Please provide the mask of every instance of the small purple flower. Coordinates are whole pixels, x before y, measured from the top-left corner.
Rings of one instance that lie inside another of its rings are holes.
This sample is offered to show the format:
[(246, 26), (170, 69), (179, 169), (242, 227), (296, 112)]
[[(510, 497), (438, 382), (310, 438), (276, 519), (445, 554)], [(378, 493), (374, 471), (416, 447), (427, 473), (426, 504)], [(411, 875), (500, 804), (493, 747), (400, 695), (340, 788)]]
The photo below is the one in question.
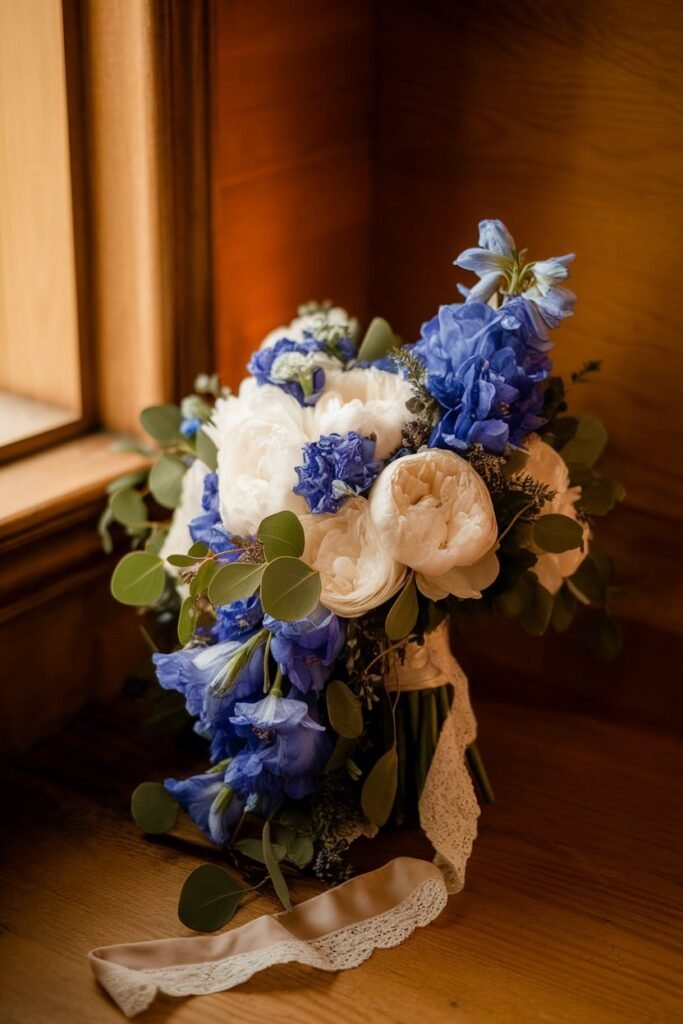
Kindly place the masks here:
[(224, 783), (224, 770), (213, 770), (184, 780), (166, 779), (164, 785), (191, 818), (204, 832), (210, 840), (220, 846), (226, 845), (230, 840), (232, 831), (241, 816), (244, 806), (242, 799)]
[(374, 461), (375, 451), (375, 442), (374, 438), (363, 437), (353, 431), (343, 435), (335, 433), (323, 436), (316, 442), (306, 444), (303, 449), (304, 464), (295, 468), (300, 482), (292, 488), (294, 493), (304, 497), (312, 513), (336, 513), (349, 496), (361, 494), (368, 490), (381, 469), (381, 463)]
[(319, 364), (322, 347), (321, 343), (314, 339), (301, 342), (296, 342), (283, 338), (273, 345), (255, 352), (250, 359), (247, 369), (256, 379), (259, 385), (270, 384), (278, 387), (294, 397), (302, 405), (315, 405), (325, 386), (325, 371)]
[(320, 605), (309, 617), (291, 622), (283, 622), (265, 614), (263, 624), (272, 634), (271, 653), (282, 671), (296, 689), (305, 694), (311, 691), (319, 693), (330, 675), (346, 640), (346, 626), (342, 619)]

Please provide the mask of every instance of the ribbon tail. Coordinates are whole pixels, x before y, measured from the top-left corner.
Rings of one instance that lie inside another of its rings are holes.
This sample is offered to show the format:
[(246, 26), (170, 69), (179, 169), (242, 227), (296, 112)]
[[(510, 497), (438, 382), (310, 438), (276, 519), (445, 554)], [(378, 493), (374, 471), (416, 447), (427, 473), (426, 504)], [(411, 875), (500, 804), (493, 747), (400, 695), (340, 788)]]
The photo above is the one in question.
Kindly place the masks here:
[(95, 977), (128, 1018), (135, 1016), (149, 1007), (159, 991), (172, 996), (204, 995), (233, 988), (271, 965), (295, 961), (327, 971), (351, 969), (369, 958), (375, 949), (400, 945), (416, 928), (427, 925), (441, 913), (447, 902), (446, 884), (437, 866), (421, 860), (402, 857), (296, 906), (291, 912), (261, 917), (221, 935), (159, 940), (99, 948), (88, 954)]

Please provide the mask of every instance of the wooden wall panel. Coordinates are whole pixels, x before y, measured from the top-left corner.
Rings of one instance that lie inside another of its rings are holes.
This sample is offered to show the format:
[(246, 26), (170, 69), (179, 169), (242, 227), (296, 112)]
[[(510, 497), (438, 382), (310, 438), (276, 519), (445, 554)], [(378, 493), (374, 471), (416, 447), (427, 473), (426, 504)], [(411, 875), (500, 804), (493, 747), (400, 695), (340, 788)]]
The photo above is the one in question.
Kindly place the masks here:
[(365, 317), (369, 261), (371, 170), (370, 162), (373, 68), (371, 56), (373, 5), (359, 0), (323, 3), (312, 0), (295, 0), (285, 5), (273, 0), (216, 0), (213, 9), (213, 200), (217, 363), (223, 380), (234, 387), (243, 376), (246, 361), (268, 330), (291, 319), (298, 305), (310, 299), (330, 298)]
[(620, 605), (626, 614), (668, 628), (682, 628), (680, 585), (683, 423), (680, 413), (683, 360), (678, 304), (683, 210), (683, 6), (671, 0), (639, 4), (632, 0), (460, 3), (449, 0), (380, 0), (378, 34), (380, 82), (376, 225), (372, 302), (407, 339), (416, 338), (420, 323), (441, 303), (456, 300), (455, 282), (470, 277), (450, 265), (457, 252), (476, 241), (476, 221), (482, 217), (502, 217), (519, 242), (539, 257), (575, 250), (574, 286), (579, 296), (577, 316), (556, 332), (556, 364), (562, 372), (579, 367), (586, 358), (603, 359), (605, 371), (594, 384), (576, 389), (571, 399), (577, 409), (591, 408), (604, 418), (612, 435), (605, 468), (625, 482), (629, 499), (600, 537), (618, 558), (626, 586)]

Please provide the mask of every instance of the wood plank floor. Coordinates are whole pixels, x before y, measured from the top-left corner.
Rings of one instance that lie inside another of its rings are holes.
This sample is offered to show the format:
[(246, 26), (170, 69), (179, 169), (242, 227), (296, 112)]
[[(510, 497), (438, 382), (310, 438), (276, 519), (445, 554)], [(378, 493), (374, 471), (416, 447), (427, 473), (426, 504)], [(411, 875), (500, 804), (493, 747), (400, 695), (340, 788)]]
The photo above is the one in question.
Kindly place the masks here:
[[(358, 969), (333, 976), (291, 964), (269, 970), (230, 993), (185, 1000), (160, 999), (141, 1019), (146, 1024), (202, 1024), (358, 1022), (413, 1024), (417, 1020), (455, 1024), (664, 1024), (683, 1021), (680, 859), (681, 749), (671, 737), (563, 714), (482, 702), (479, 707), (481, 746), (497, 790), (497, 803), (484, 811), (464, 893), (454, 898), (440, 918), (396, 950), (380, 951)], [(90, 712), (58, 737), (42, 744), (0, 773), (0, 796), (5, 824), (0, 865), (0, 1021), (4, 1024), (111, 1024), (124, 1019), (94, 983), (85, 959), (87, 949), (101, 944), (187, 934), (176, 918), (176, 899), (182, 881), (195, 865), (214, 856), (188, 824), (177, 838), (149, 841), (130, 822), (126, 803), (134, 783), (190, 767), (168, 739), (136, 736), (140, 711), (134, 700)], [(385, 859), (399, 852), (428, 852), (419, 836), (391, 836), (360, 856)], [(238, 913), (235, 924), (277, 908), (274, 899), (263, 893)], [(293, 887), (295, 899), (312, 895), (316, 886), (304, 882)]]

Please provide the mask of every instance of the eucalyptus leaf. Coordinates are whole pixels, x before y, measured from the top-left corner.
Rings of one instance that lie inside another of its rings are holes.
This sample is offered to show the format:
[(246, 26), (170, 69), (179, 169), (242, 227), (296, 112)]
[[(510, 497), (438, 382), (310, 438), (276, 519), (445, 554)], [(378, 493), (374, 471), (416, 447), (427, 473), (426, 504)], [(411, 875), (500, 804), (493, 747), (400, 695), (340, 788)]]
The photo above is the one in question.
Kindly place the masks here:
[(276, 855), (271, 842), (270, 829), (270, 821), (266, 820), (263, 827), (262, 837), (264, 861), (276, 893), (285, 910), (291, 911), (292, 906), (287, 885), (278, 862)]
[(498, 611), (510, 618), (518, 618), (533, 598), (534, 584), (535, 577), (530, 573), (524, 572), (513, 586), (503, 593), (497, 596), (495, 600), (495, 605)]
[(345, 766), (356, 745), (356, 741), (345, 737), (339, 736), (336, 743), (335, 748), (325, 767), (325, 773), (328, 774), (337, 771)]
[(176, 405), (167, 404), (145, 408), (140, 415), (140, 422), (144, 429), (162, 445), (170, 444), (182, 440), (182, 435), (179, 430), (182, 418), (180, 410)]
[(407, 636), (413, 629), (417, 621), (419, 610), (416, 586), (412, 575), (392, 605), (386, 617), (385, 628), (388, 639), (392, 641), (397, 641)]
[(217, 469), (217, 449), (215, 444), (204, 429), (200, 429), (196, 435), (195, 446), (195, 451), (197, 456), (207, 467), (212, 473)]
[(205, 864), (199, 866), (188, 876), (181, 890), (178, 906), (178, 917), (185, 926), (193, 930), (203, 932), (212, 932), (218, 930), (231, 920), (246, 890), (225, 871), (217, 865)]
[(149, 606), (155, 604), (163, 594), (166, 579), (163, 561), (156, 555), (146, 552), (137, 551), (126, 554), (115, 568), (111, 581), (111, 593), (121, 603), (134, 606)]
[(264, 611), (274, 618), (287, 622), (292, 622), (304, 618), (313, 612), (318, 605), (320, 598), (321, 586), (319, 574), (297, 558), (286, 556), (275, 559), (267, 564), (261, 580), (261, 601)]
[(333, 680), (328, 685), (326, 691), (326, 700), (329, 719), (332, 727), (338, 735), (350, 739), (355, 739), (360, 736), (363, 730), (363, 718), (361, 705), (358, 698), (346, 683), (339, 680)]
[(588, 514), (601, 516), (606, 514), (614, 507), (617, 502), (622, 501), (625, 496), (625, 490), (621, 484), (604, 478), (595, 478), (583, 487), (579, 503), (580, 507)]
[(111, 495), (121, 490), (137, 487), (146, 481), (148, 474), (148, 469), (133, 471), (122, 475), (116, 478), (109, 483), (106, 489), (107, 494)]
[(112, 553), (114, 546), (109, 527), (113, 521), (110, 505), (107, 505), (102, 512), (98, 520), (97, 529), (100, 537), (103, 550), (107, 555)]
[(179, 813), (179, 805), (161, 783), (155, 782), (144, 782), (137, 787), (131, 796), (131, 813), (135, 822), (142, 831), (148, 834), (162, 834), (171, 830), (176, 824)]
[(271, 561), (279, 557), (286, 556), (297, 558), (303, 554), (305, 543), (305, 538), (303, 528), (297, 516), (291, 511), (284, 510), (267, 517), (260, 523), (257, 534), (258, 540), (262, 543), (267, 560)]
[(561, 633), (566, 631), (571, 624), (575, 616), (578, 606), (577, 600), (567, 586), (562, 586), (555, 596), (551, 616), (551, 623), (556, 632)]
[(111, 498), (110, 505), (112, 516), (115, 521), (123, 525), (139, 525), (145, 523), (147, 519), (147, 511), (145, 503), (139, 492), (131, 488), (116, 491)]
[(196, 558), (202, 558), (209, 554), (210, 549), (207, 544), (202, 541), (195, 541), (192, 545), (187, 553), (190, 556)]
[(555, 553), (561, 553), (581, 546), (583, 542), (583, 527), (574, 519), (565, 515), (550, 513), (541, 516), (534, 522), (532, 536), (534, 545), (543, 551)]
[(601, 421), (596, 416), (586, 415), (579, 420), (574, 436), (561, 448), (560, 453), (566, 463), (582, 463), (591, 467), (596, 463), (603, 451), (607, 441), (607, 433)]
[(196, 565), (197, 559), (189, 555), (181, 554), (172, 554), (167, 557), (166, 561), (171, 565), (175, 567), (182, 568), (190, 567)]
[(358, 361), (374, 362), (384, 357), (397, 344), (397, 340), (390, 326), (386, 320), (380, 317), (375, 317), (369, 325), (359, 349), (358, 356)]
[(190, 582), (190, 593), (193, 597), (207, 591), (213, 578), (221, 568), (219, 563), (213, 560), (208, 560), (203, 563), (195, 576)]
[(392, 809), (396, 795), (398, 776), (398, 758), (396, 748), (392, 747), (378, 759), (365, 780), (361, 793), (361, 805), (364, 813), (370, 822), (382, 827), (388, 819)]
[(571, 591), (582, 603), (591, 605), (598, 608), (604, 605), (606, 598), (606, 582), (595, 559), (590, 555), (583, 560), (574, 574), (567, 580), (567, 584)]
[(148, 539), (145, 547), (145, 551), (155, 555), (159, 555), (162, 548), (168, 535), (169, 531), (169, 527), (162, 527), (153, 531)]
[[(246, 838), (232, 843), (232, 848), (239, 851), (250, 859), (265, 865), (265, 856), (262, 840), (254, 838)], [(287, 853), (286, 846), (279, 843), (271, 844), (271, 848), (276, 859), (280, 860), (284, 859)]]
[(188, 644), (193, 638), (198, 618), (198, 610), (194, 596), (189, 596), (183, 600), (178, 618), (177, 631), (178, 639), (182, 646)]
[(166, 508), (173, 509), (180, 503), (182, 492), (182, 482), (187, 468), (183, 460), (174, 455), (164, 454), (153, 464), (149, 478), (149, 486), (153, 496), (159, 504)]
[(214, 607), (229, 604), (237, 600), (243, 600), (253, 595), (261, 583), (265, 568), (265, 564), (242, 563), (237, 562), (226, 565), (220, 568), (209, 582), (208, 589), (208, 596)]
[(300, 869), (304, 869), (312, 860), (315, 852), (313, 842), (310, 836), (298, 835), (293, 835), (292, 839), (287, 843), (286, 852), (286, 859)]
[(527, 575), (533, 582), (529, 582), (529, 597), (519, 617), (519, 621), (526, 632), (533, 636), (540, 636), (544, 634), (550, 622), (553, 608), (553, 598), (546, 588), (541, 585), (533, 574), (529, 573)]

